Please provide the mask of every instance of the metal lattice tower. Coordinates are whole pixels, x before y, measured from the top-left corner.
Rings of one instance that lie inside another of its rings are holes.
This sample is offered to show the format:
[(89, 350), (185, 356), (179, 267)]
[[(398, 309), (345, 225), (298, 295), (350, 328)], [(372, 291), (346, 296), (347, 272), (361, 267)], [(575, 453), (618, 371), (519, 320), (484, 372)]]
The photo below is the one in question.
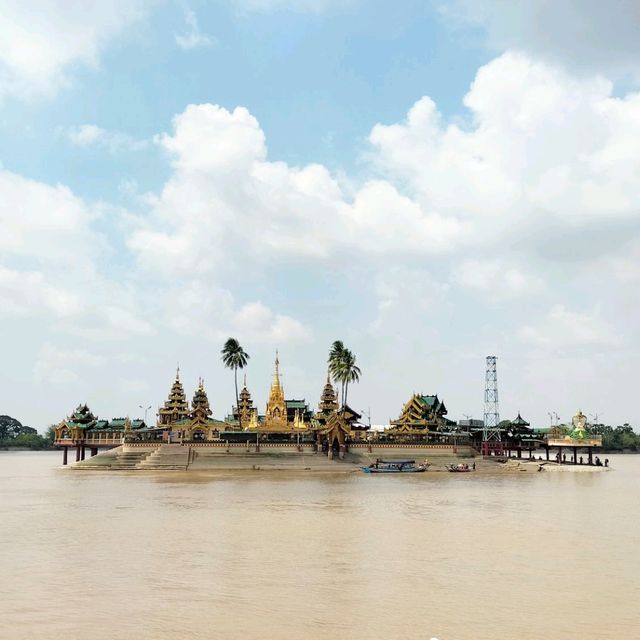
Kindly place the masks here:
[(499, 408), (497, 378), (497, 356), (486, 356), (486, 363), (485, 387), (484, 408), (483, 442), (495, 441), (500, 442), (501, 438), (499, 427)]

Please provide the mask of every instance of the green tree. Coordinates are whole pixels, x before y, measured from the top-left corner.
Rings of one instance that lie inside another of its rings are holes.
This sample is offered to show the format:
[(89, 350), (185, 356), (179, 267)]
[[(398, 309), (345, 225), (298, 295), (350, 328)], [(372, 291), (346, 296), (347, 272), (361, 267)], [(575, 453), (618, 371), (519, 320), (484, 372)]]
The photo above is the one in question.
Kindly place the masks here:
[(22, 428), (22, 424), (18, 420), (7, 415), (0, 415), (0, 440), (9, 440), (18, 436)]
[(343, 381), (344, 357), (346, 350), (342, 341), (335, 340), (332, 344), (328, 358), (329, 370), (331, 376), (336, 383), (341, 383), (341, 404), (344, 404), (344, 387), (345, 385)]
[(356, 362), (356, 356), (349, 350), (346, 351), (343, 357), (343, 379), (345, 384), (344, 393), (344, 405), (347, 405), (348, 390), (349, 384), (353, 382), (359, 382), (361, 371)]
[(234, 369), (236, 404), (236, 408), (238, 412), (238, 416), (240, 428), (242, 429), (242, 417), (240, 414), (237, 375), (237, 370), (245, 367), (250, 357), (235, 338), (229, 338), (225, 343), (221, 352), (222, 356), (222, 360), (226, 368)]
[(43, 449), (47, 446), (47, 443), (43, 437), (36, 433), (20, 433), (11, 443), (12, 446), (25, 447), (38, 450)]
[(44, 437), (48, 445), (53, 445), (55, 438), (55, 425), (50, 425), (47, 429)]
[(330, 373), (335, 382), (341, 383), (341, 403), (343, 408), (347, 403), (349, 383), (358, 382), (361, 374), (361, 370), (356, 363), (356, 357), (349, 349), (345, 348), (342, 341), (334, 341), (331, 347), (328, 360)]

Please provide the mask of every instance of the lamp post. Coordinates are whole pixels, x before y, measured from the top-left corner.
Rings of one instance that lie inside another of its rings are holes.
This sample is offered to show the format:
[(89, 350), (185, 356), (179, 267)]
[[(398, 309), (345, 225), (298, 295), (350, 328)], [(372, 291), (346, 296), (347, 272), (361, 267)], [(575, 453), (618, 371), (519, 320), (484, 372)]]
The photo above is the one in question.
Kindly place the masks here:
[(147, 427), (147, 411), (153, 407), (150, 405), (146, 407), (139, 405), (139, 409), (140, 408), (144, 410), (144, 419), (145, 427)]
[(602, 414), (594, 413), (596, 414), (589, 414), (589, 415), (593, 420), (593, 425), (596, 426), (601, 423), (599, 421), (599, 416)]

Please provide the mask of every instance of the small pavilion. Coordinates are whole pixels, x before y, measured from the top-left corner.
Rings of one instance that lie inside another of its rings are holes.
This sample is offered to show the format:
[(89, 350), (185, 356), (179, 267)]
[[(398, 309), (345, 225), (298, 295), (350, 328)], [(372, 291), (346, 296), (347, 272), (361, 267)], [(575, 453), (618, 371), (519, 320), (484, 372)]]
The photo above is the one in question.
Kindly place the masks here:
[(550, 459), (550, 449), (557, 448), (556, 459), (560, 463), (565, 462), (566, 454), (567, 450), (571, 452), (572, 456), (571, 464), (578, 464), (578, 454), (580, 450), (586, 450), (588, 463), (589, 465), (593, 465), (593, 449), (602, 447), (602, 436), (589, 434), (587, 430), (587, 419), (580, 409), (572, 419), (572, 430), (567, 434), (562, 434), (557, 431), (550, 433), (545, 444), (546, 456), (546, 460)]

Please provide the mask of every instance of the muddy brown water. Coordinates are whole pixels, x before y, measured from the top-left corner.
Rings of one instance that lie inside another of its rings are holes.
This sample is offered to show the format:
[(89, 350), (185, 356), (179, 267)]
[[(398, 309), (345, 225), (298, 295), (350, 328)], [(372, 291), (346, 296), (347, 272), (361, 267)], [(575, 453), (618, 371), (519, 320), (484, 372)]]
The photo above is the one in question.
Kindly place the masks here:
[(640, 638), (640, 456), (610, 456), (613, 471), (600, 473), (447, 474), (435, 473), (382, 476), (299, 472), (151, 473), (75, 472), (59, 468), (60, 453), (1, 452), (0, 465), (0, 639), (92, 640), (263, 639), (301, 640), (435, 638), (440, 640)]

